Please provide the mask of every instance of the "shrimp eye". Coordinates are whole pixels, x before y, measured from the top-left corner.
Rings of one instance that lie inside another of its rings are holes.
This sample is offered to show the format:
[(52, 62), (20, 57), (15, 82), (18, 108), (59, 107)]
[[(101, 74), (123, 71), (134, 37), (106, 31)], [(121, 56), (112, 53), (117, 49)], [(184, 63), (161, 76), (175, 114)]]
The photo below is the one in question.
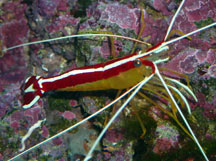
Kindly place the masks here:
[(141, 66), (142, 64), (141, 60), (137, 59), (134, 61), (134, 66), (137, 67)]

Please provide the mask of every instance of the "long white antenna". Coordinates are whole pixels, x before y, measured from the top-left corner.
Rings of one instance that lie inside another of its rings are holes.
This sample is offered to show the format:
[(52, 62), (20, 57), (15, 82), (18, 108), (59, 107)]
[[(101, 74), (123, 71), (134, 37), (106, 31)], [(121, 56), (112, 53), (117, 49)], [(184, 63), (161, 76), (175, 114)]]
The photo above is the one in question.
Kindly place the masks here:
[(185, 38), (189, 36), (204, 30), (212, 27), (216, 25), (216, 22), (213, 23), (206, 26), (196, 30), (184, 35), (174, 39), (170, 40), (166, 42), (163, 42), (161, 45), (154, 49), (147, 52), (141, 53), (138, 55), (133, 57), (137, 59), (140, 58), (141, 58), (145, 56), (150, 55), (154, 53), (157, 54), (158, 52), (158, 50), (165, 49), (166, 49), (166, 48), (168, 45), (180, 40)]
[(52, 140), (57, 137), (58, 137), (67, 132), (73, 129), (90, 119), (94, 117), (108, 108), (124, 97), (129, 93), (139, 86), (141, 83), (141, 82), (137, 84), (125, 92), (117, 98), (111, 102), (107, 105), (102, 108), (86, 118), (75, 124), (68, 128), (53, 136), (41, 142), (26, 150), (22, 152), (10, 159), (7, 161), (11, 161), (15, 159), (36, 148)]
[(150, 44), (136, 39), (124, 36), (111, 34), (79, 34), (81, 35), (77, 34), (79, 35), (71, 35), (65, 36), (54, 38), (44, 40), (36, 41), (31, 42), (18, 45), (7, 48), (5, 48), (1, 51), (6, 52), (13, 49), (26, 46), (33, 45), (41, 43), (45, 43), (49, 42), (54, 41), (65, 39), (73, 38), (88, 37), (98, 36), (107, 37), (113, 37), (125, 39), (136, 42), (148, 45), (150, 45)]
[(199, 32), (212, 27), (216, 25), (216, 22), (213, 23), (206, 26), (196, 30), (184, 35), (177, 38), (171, 40), (163, 43), (163, 46), (165, 46), (177, 41), (178, 41), (192, 35)]
[(157, 67), (155, 63), (155, 72), (157, 76), (158, 76), (161, 81), (161, 82), (166, 90), (171, 99), (176, 107), (179, 113), (187, 127), (193, 137), (195, 142), (200, 150), (206, 161), (210, 161), (209, 160), (204, 151), (195, 135), (192, 130), (189, 124), (183, 114), (181, 110), (175, 100), (167, 86), (160, 73), (159, 72), (158, 68)]
[(142, 81), (141, 82), (137, 88), (135, 90), (125, 102), (118, 110), (113, 116), (104, 128), (100, 134), (97, 138), (93, 145), (89, 151), (87, 155), (84, 160), (84, 161), (88, 161), (91, 157), (93, 152), (97, 145), (100, 141), (104, 135), (107, 130), (113, 122), (115, 120), (125, 107), (137, 93), (142, 87), (145, 84), (154, 76), (154, 73), (152, 74), (148, 77), (147, 77)]
[[(133, 41), (140, 43), (143, 43), (148, 45), (148, 43), (142, 41), (127, 37), (119, 35), (105, 34), (83, 34), (79, 35), (72, 35), (66, 36), (55, 38), (38, 41), (35, 41), (18, 45), (3, 49), (2, 52), (6, 52), (13, 49), (26, 46), (31, 45), (42, 43), (54, 41), (59, 40), (72, 38), (83, 37), (101, 36), (112, 37), (121, 38)], [(139, 58), (148, 55), (152, 53), (157, 53), (157, 51), (163, 47), (164, 47), (172, 43), (194, 34), (216, 25), (216, 22), (213, 23), (201, 28), (189, 33), (179, 37), (163, 43), (157, 48), (146, 53), (142, 54), (136, 57)]]
[(176, 18), (178, 15), (185, 1), (186, 0), (182, 0), (182, 1), (176, 12), (171, 21), (167, 31), (166, 35), (164, 39), (165, 42), (168, 37), (174, 23), (176, 19)]

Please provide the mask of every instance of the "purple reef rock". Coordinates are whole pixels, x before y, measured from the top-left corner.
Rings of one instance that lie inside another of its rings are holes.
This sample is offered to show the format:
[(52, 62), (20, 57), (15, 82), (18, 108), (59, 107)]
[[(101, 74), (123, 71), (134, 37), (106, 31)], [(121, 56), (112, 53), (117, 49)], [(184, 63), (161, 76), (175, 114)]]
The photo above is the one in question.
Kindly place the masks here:
[[(78, 67), (105, 62), (113, 58), (128, 55), (133, 51), (148, 50), (147, 46), (142, 44), (135, 45), (133, 41), (116, 38), (112, 39), (98, 36), (70, 39), (66, 39), (21, 47), (7, 51), (2, 51), (13, 46), (33, 41), (53, 38), (70, 35), (92, 33), (104, 33), (115, 34), (137, 39), (138, 35), (140, 40), (147, 42), (153, 46), (163, 41), (170, 22), (180, 3), (179, 1), (164, 0), (128, 1), (90, 0), (37, 0), (33, 1), (19, 0), (1, 0), (0, 5), (0, 117), (0, 160), (7, 160), (18, 154), (18, 150), (21, 146), (21, 138), (26, 134), (30, 127), (38, 121), (46, 118), (41, 127), (37, 128), (25, 142), (27, 149), (80, 121), (104, 106), (116, 97), (116, 91), (73, 92), (49, 92), (45, 95), (30, 109), (22, 109), (22, 86), (26, 78), (32, 75), (47, 76), (53, 76)], [(136, 160), (148, 158), (152, 160), (200, 160), (202, 156), (192, 139), (177, 124), (173, 119), (143, 98), (138, 96), (128, 106), (113, 123), (95, 150), (92, 160)], [(169, 51), (160, 55), (153, 55), (147, 58), (153, 61), (169, 57), (168, 61), (157, 65), (160, 69), (165, 68), (175, 71), (172, 73), (165, 70), (162, 73), (186, 83), (184, 79), (188, 77), (191, 88), (198, 100), (196, 103), (190, 96), (188, 100), (192, 110), (192, 115), (187, 114), (186, 108), (182, 107), (183, 112), (210, 160), (216, 160), (215, 146), (216, 142), (215, 128), (216, 108), (216, 86), (215, 82), (216, 76), (216, 31), (214, 27), (169, 45)], [(93, 144), (98, 135), (123, 102), (123, 98), (117, 105), (61, 136), (21, 156), (21, 160), (57, 160), (62, 161), (83, 159)], [(216, 21), (216, 0), (187, 0), (176, 19), (173, 28), (176, 32), (170, 35), (167, 41), (193, 31)], [(168, 111), (171, 103), (155, 94), (151, 99), (161, 100)], [(146, 134), (142, 136), (143, 131), (142, 124), (146, 129)], [(182, 124), (181, 119), (177, 111), (177, 117)], [(141, 8), (143, 12), (143, 22), (141, 18)], [(148, 96), (150, 91), (143, 92)], [(132, 105), (138, 112), (139, 118)], [(139, 32), (143, 26), (143, 32)], [(183, 75), (175, 75), (175, 72)], [(180, 105), (182, 101), (177, 101)]]

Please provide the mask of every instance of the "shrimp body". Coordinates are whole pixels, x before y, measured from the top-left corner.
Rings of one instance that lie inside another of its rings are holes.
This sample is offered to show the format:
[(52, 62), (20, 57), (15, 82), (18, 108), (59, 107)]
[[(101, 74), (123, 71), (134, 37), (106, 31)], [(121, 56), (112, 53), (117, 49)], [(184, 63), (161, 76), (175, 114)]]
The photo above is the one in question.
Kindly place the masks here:
[(39, 77), (33, 76), (27, 79), (25, 83), (23, 102), (23, 107), (28, 108), (35, 104), (38, 100), (45, 92), (53, 90), (68, 91), (92, 91), (96, 90), (119, 89), (124, 89), (133, 86), (139, 82), (145, 78), (143, 77), (148, 77), (154, 70), (154, 64), (150, 61), (145, 59), (146, 57), (138, 59), (136, 57), (136, 53), (130, 55), (103, 63), (77, 68), (59, 75), (51, 77)]

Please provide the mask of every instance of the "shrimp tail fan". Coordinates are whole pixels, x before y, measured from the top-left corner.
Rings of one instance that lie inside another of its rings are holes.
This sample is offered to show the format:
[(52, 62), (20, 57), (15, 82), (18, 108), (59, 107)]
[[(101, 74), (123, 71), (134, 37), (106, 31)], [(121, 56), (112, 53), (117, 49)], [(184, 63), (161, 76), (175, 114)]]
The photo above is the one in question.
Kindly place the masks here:
[(24, 84), (23, 93), (23, 105), (22, 105), (24, 109), (26, 109), (32, 107), (40, 98), (42, 96), (44, 92), (40, 86), (39, 82), (38, 81), (43, 77), (36, 76), (32, 76), (28, 78), (27, 78)]

